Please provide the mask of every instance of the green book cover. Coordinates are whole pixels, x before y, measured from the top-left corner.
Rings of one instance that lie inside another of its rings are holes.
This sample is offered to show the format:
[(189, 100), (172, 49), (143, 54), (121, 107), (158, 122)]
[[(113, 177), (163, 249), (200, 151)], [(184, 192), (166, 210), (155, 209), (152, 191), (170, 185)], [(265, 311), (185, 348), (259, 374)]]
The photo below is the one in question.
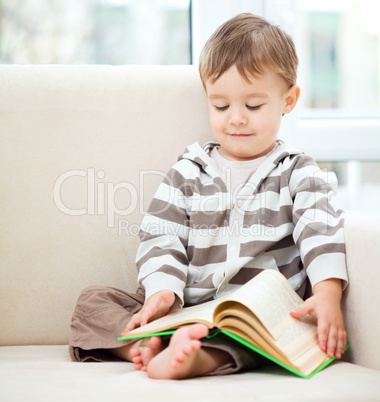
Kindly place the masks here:
[[(243, 339), (236, 335), (228, 331), (224, 330), (220, 330), (216, 328), (216, 329), (211, 330), (207, 338), (215, 336), (219, 333), (222, 333), (227, 336), (249, 348), (255, 352), (258, 353), (273, 362), (296, 375), (297, 375), (305, 379), (308, 379), (312, 377), (328, 365), (335, 360), (335, 357), (328, 359), (315, 370), (310, 374), (306, 375), (298, 371), (275, 358), (262, 350)], [(141, 338), (145, 337), (160, 336), (169, 335), (173, 334), (176, 330), (169, 330), (167, 331), (162, 331), (162, 332), (140, 335), (121, 337), (118, 338), (118, 341)], [(347, 345), (345, 350), (347, 350), (349, 346)]]

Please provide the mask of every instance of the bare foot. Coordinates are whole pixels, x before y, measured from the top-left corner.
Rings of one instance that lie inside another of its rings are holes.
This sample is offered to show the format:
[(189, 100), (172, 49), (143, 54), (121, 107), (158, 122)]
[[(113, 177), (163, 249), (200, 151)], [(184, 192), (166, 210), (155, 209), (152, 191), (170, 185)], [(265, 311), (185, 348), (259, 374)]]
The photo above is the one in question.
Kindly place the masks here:
[(200, 375), (199, 369), (207, 372), (209, 365), (205, 364), (205, 352), (201, 348), (201, 343), (200, 339), (206, 336), (208, 332), (208, 328), (202, 324), (195, 324), (191, 326), (178, 329), (172, 336), (168, 347), (151, 359), (148, 365), (147, 370), (149, 377), (153, 378), (170, 379), (178, 379), (192, 377)]
[(147, 371), (147, 367), (149, 363), (162, 349), (161, 345), (162, 343), (160, 337), (153, 337), (149, 338), (146, 338), (137, 343), (131, 350), (132, 360), (134, 364), (136, 370)]

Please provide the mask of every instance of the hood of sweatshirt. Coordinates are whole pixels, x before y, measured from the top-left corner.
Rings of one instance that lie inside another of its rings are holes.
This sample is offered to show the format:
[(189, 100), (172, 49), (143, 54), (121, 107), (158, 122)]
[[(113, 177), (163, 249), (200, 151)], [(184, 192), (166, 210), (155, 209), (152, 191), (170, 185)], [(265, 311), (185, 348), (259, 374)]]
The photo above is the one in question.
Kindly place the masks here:
[[(284, 159), (293, 156), (298, 155), (303, 153), (292, 146), (280, 140), (276, 140), (277, 146), (270, 154), (266, 160), (260, 165), (249, 181), (253, 185), (257, 188), (261, 181), (265, 179), (276, 166)], [(201, 169), (215, 179), (221, 177), (214, 166), (214, 163), (210, 156), (212, 149), (220, 145), (214, 141), (209, 141), (202, 146), (197, 142), (196, 142), (187, 147), (183, 154), (178, 158), (178, 162), (183, 159), (192, 161), (194, 163), (198, 164)]]

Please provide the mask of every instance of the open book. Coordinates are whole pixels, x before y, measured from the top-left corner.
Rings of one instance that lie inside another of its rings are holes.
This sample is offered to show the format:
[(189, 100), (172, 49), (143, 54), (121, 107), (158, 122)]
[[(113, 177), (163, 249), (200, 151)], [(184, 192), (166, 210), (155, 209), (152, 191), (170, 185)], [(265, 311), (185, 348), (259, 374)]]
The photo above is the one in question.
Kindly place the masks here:
[(121, 340), (173, 333), (179, 327), (196, 323), (203, 323), (211, 329), (218, 328), (212, 333), (221, 332), (225, 334), (303, 378), (309, 378), (332, 361), (319, 347), (317, 339), (317, 333), (316, 320), (309, 315), (298, 320), (290, 316), (289, 312), (304, 302), (293, 289), (285, 277), (277, 271), (268, 269), (262, 272), (237, 290), (230, 294), (209, 302), (182, 309), (151, 322), (128, 333), (127, 337), (118, 338)]

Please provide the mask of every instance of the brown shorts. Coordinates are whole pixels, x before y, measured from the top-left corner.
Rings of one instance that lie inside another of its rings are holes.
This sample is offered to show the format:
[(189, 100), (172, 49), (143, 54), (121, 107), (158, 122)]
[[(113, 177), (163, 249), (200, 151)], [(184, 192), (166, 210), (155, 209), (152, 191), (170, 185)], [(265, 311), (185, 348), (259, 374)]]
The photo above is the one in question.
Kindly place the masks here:
[[(98, 287), (94, 286), (85, 289), (79, 297), (72, 319), (69, 347), (70, 354), (73, 361), (90, 362), (119, 361), (108, 349), (116, 348), (133, 342), (136, 340), (124, 341), (118, 341), (117, 339), (123, 331), (132, 316), (141, 309), (145, 299), (143, 289), (138, 289), (136, 294), (128, 293), (118, 289), (109, 287)], [(231, 355), (232, 361), (209, 375), (223, 375), (256, 368), (265, 364), (266, 359), (229, 339), (225, 336), (218, 335), (212, 338), (202, 339), (202, 347), (216, 348), (225, 351)]]

